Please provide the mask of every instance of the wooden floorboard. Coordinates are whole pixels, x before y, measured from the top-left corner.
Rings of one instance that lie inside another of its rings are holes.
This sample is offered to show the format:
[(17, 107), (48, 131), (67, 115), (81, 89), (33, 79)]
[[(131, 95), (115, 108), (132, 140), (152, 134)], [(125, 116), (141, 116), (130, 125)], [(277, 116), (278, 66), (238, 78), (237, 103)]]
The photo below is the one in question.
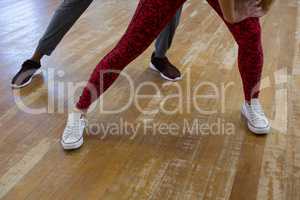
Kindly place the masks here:
[[(198, 102), (203, 108), (210, 110), (217, 109), (218, 113), (211, 115), (202, 115), (194, 109), (188, 110), (187, 106), (192, 100), (184, 93), (183, 112), (168, 115), (161, 111), (150, 114), (145, 114), (132, 105), (126, 110), (118, 114), (105, 114), (95, 110), (88, 115), (89, 124), (121, 124), (120, 120), (137, 124), (149, 119), (153, 124), (172, 123), (179, 124), (181, 128), (180, 135), (167, 135), (155, 134), (154, 130), (141, 131), (136, 135), (109, 135), (102, 140), (102, 135), (92, 135), (94, 130), (91, 126), (84, 145), (79, 151), (66, 152), (61, 148), (60, 137), (66, 123), (68, 110), (67, 103), (69, 99), (66, 94), (58, 94), (58, 88), (49, 88), (51, 69), (55, 72), (54, 80), (58, 83), (65, 84), (86, 81), (96, 64), (116, 43), (126, 28), (137, 4), (137, 0), (125, 0), (121, 1), (99, 0), (94, 2), (63, 40), (51, 57), (42, 60), (44, 75), (34, 79), (33, 84), (19, 91), (11, 91), (10, 80), (18, 70), (21, 63), (30, 56), (44, 31), (55, 9), (61, 1), (57, 0), (0, 0), (0, 184), (0, 199), (95, 199), (104, 200), (113, 199), (162, 200), (169, 199), (188, 200), (192, 199), (275, 200), (300, 200), (300, 49), (300, 3), (296, 0), (277, 1), (269, 15), (262, 19), (265, 56), (265, 65), (263, 73), (263, 90), (261, 96), (263, 106), (273, 125), (272, 133), (266, 137), (259, 137), (250, 133), (240, 115), (240, 105), (243, 99), (242, 88), (236, 62), (237, 48), (229, 32), (205, 1), (188, 1), (185, 5), (183, 17), (177, 32), (174, 43), (168, 54), (170, 59), (184, 73), (184, 79), (178, 83), (184, 89), (193, 90), (200, 81), (209, 81), (221, 88), (219, 83), (234, 84), (226, 90), (225, 113), (220, 101), (206, 99)], [(154, 72), (148, 69), (149, 59), (153, 50), (153, 46), (126, 68), (126, 73), (135, 78), (133, 83), (136, 87), (147, 81), (154, 82), (164, 95), (176, 93), (176, 88), (171, 85), (166, 87), (164, 81)], [(232, 123), (236, 129), (232, 135), (197, 134), (196, 130), (192, 130), (192, 134), (187, 134), (184, 122), (192, 123), (197, 118), (202, 124), (211, 124), (221, 120), (226, 123)], [(125, 79), (121, 77), (101, 98), (101, 102), (106, 109), (115, 109), (127, 102), (129, 95)], [(51, 101), (49, 96), (54, 98), (55, 107), (50, 107), (51, 113), (34, 115), (21, 111), (15, 97), (20, 98), (25, 105), (35, 108), (46, 107)], [(163, 96), (141, 100), (140, 105), (146, 110), (154, 110), (160, 106)], [(178, 102), (170, 101), (165, 104), (168, 109), (177, 109)], [(144, 94), (153, 94), (152, 89), (145, 87), (140, 91)], [(64, 103), (63, 110), (57, 110), (57, 102)], [(210, 94), (209, 88), (202, 88), (203, 94)], [(62, 77), (57, 74), (59, 70), (65, 73)]]

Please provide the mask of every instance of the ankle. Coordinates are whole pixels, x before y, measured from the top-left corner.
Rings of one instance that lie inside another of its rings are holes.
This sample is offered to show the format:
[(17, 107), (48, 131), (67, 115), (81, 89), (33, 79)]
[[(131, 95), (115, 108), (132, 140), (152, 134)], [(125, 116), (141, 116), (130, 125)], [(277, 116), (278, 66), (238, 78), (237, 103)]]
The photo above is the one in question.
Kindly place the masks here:
[(164, 56), (156, 56), (155, 54), (154, 58), (157, 59), (164, 59), (168, 57)]
[(34, 61), (36, 63), (41, 64), (41, 60), (34, 57), (32, 57), (28, 60)]
[(155, 50), (152, 54), (152, 58), (161, 59), (167, 58), (166, 57), (166, 55), (161, 53), (156, 53)]
[(44, 55), (43, 54), (39, 52), (35, 52), (30, 59), (31, 60), (40, 64), (41, 63), (41, 59), (42, 59)]
[(85, 117), (87, 114), (87, 110), (83, 110), (76, 107), (75, 106), (72, 110), (72, 112), (78, 113), (82, 113), (80, 114)]
[(251, 102), (255, 101), (259, 101), (259, 98), (256, 97), (254, 98), (249, 99), (251, 100), (245, 99), (245, 103), (248, 103), (246, 104), (251, 105)]

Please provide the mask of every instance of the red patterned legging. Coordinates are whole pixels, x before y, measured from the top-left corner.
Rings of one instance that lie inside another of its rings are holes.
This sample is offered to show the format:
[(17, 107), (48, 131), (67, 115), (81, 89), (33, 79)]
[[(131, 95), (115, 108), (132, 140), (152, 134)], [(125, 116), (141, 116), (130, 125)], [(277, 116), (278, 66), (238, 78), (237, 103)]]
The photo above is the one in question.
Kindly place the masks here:
[[(167, 23), (169, 22), (179, 8), (186, 0), (140, 0), (140, 1), (132, 20), (126, 32), (113, 50), (104, 57), (94, 70), (86, 87), (85, 87), (77, 105), (78, 109), (84, 110), (88, 109), (92, 102), (96, 100), (106, 89), (108, 89), (117, 78), (120, 71), (124, 69), (127, 65), (143, 52), (154, 40)], [(233, 24), (227, 23), (224, 21), (234, 37), (239, 47), (238, 60), (238, 64), (243, 84), (245, 99), (249, 101), (252, 98), (258, 97), (259, 91), (259, 84), (261, 77), (263, 62), (263, 54), (261, 38), (261, 28), (258, 18), (249, 18), (239, 23)], [(209, 4), (213, 7), (223, 20), (223, 15), (220, 8), (218, 0), (208, 0)]]

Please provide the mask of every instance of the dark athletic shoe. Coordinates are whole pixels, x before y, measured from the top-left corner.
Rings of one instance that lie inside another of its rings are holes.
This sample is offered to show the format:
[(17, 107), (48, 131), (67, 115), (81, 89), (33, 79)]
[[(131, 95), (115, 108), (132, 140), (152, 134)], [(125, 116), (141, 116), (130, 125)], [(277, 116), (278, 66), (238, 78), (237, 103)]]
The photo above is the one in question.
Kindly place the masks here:
[(161, 77), (169, 81), (177, 81), (182, 79), (182, 76), (180, 71), (172, 64), (170, 62), (167, 57), (163, 58), (159, 58), (155, 57), (155, 53), (153, 53), (151, 59), (150, 67), (151, 69), (160, 73)]
[(18, 73), (14, 76), (11, 83), (11, 87), (14, 88), (21, 88), (26, 86), (31, 83), (32, 80), (34, 76), (40, 73), (41, 73), (40, 67), (42, 66), (40, 64), (36, 62), (31, 60), (27, 60), (22, 64), (21, 68)]

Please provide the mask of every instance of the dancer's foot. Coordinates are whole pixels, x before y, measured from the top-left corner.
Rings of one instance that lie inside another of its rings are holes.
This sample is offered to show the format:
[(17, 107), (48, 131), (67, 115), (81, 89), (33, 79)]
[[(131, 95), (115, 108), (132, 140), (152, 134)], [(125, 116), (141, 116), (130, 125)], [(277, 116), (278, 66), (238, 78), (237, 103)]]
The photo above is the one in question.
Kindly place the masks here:
[(40, 63), (36, 62), (32, 60), (27, 60), (22, 64), (21, 68), (18, 73), (14, 76), (11, 83), (11, 87), (14, 88), (21, 88), (26, 86), (30, 84), (34, 76), (40, 73), (41, 73), (40, 67), (41, 67)]
[(248, 127), (250, 130), (251, 131), (256, 134), (265, 134), (269, 133), (270, 129), (270, 125), (268, 120), (264, 113), (264, 112), (258, 99), (252, 99), (250, 103), (244, 102), (244, 103), (242, 106), (242, 107), (241, 111), (244, 117), (246, 118)]
[(83, 137), (85, 126), (86, 128), (85, 116), (83, 113), (76, 111), (69, 114), (67, 123), (61, 139), (61, 143), (64, 149), (67, 150), (72, 150), (80, 148), (83, 144)]
[(150, 68), (155, 71), (160, 72), (161, 77), (169, 81), (177, 81), (182, 79), (181, 72), (172, 64), (170, 62), (167, 57), (161, 58), (155, 57), (155, 53), (153, 53), (151, 59)]

